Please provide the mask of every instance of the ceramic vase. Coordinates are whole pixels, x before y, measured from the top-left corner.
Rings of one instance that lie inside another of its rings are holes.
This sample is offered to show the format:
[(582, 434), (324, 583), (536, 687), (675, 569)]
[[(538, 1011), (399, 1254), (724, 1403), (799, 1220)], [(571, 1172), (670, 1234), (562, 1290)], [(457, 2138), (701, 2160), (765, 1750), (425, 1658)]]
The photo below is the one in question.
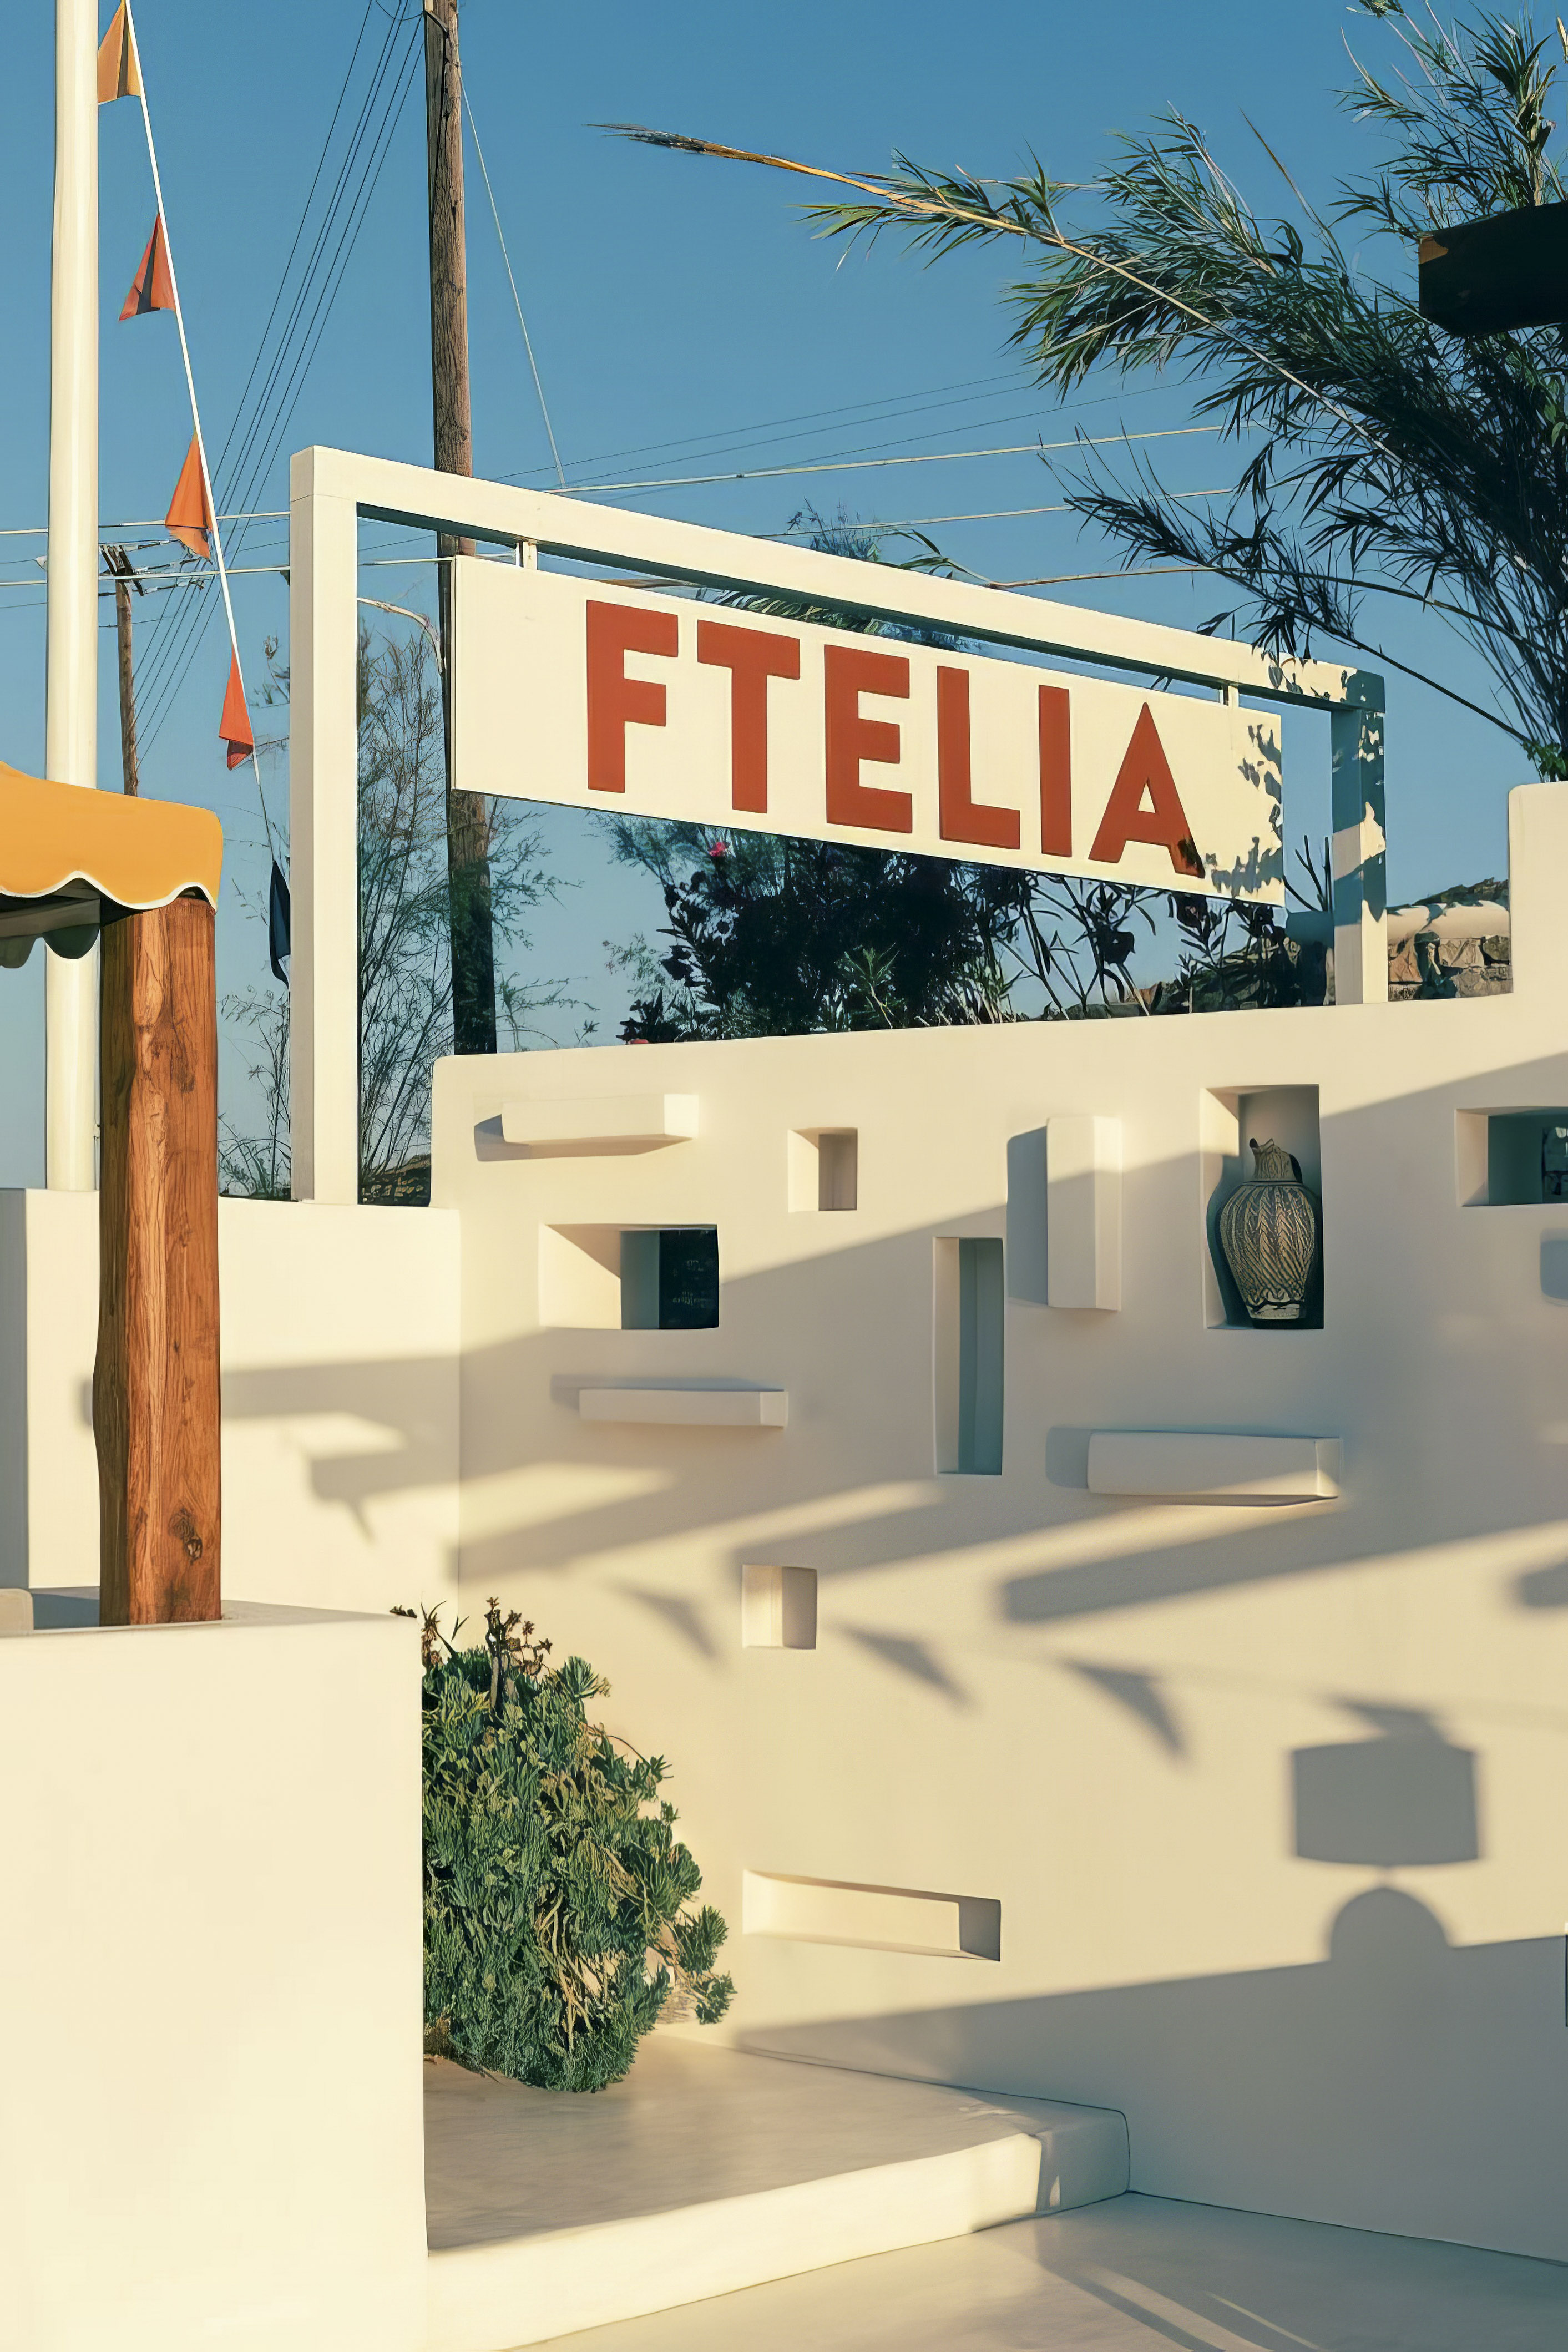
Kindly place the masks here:
[(1253, 1323), (1264, 1325), (1300, 1323), (1313, 1273), (1321, 1232), (1320, 1206), (1316, 1197), (1301, 1181), (1293, 1157), (1271, 1139), (1261, 1144), (1249, 1139), (1256, 1171), (1224, 1203), (1217, 1222), (1224, 1255)]

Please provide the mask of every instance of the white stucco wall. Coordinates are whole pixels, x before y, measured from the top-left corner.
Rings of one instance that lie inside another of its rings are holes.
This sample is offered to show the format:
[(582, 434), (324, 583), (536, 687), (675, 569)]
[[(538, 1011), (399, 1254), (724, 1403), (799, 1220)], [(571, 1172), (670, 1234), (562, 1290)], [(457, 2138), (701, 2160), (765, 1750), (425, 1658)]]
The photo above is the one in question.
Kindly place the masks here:
[(0, 1981), (7, 2047), (0, 2084), (0, 2347), (26, 2352), (420, 2352), (426, 2339), (416, 1629), (397, 1621), (256, 1609), (216, 1626), (39, 1632), (0, 1638), (0, 1884), (5, 1892)]
[[(1568, 881), (1568, 792), (1539, 786), (1513, 795), (1514, 996), (1143, 1022), (849, 1035), (450, 1061), (437, 1069), (435, 1198), (463, 1221), (461, 1584), (470, 1605), (493, 1590), (612, 1675), (612, 1724), (669, 1759), (688, 1834), (733, 1929), (734, 2039), (752, 2047), (1125, 2108), (1142, 2189), (1567, 2256), (1568, 2072), (1560, 1941), (1568, 1879), (1568, 1425), (1562, 1397), (1568, 1307), (1543, 1288), (1542, 1242), (1568, 1234), (1568, 1207), (1461, 1207), (1457, 1114), (1568, 1102), (1558, 913)], [(1327, 1276), (1321, 1330), (1210, 1329), (1205, 1320), (1205, 1099), (1281, 1087), (1317, 1087)], [(540, 1314), (541, 1228), (715, 1223), (724, 1286), (714, 1331), (545, 1328)], [(1088, 1433), (1131, 1429), (1280, 1432), (1342, 1440), (1341, 1498), (1269, 1509), (1091, 1496), (1084, 1479)], [(936, 1475), (933, 1465), (933, 1242), (976, 1234), (1006, 1244), (1005, 1445), (1000, 1476)], [(744, 1871), (999, 1901), (999, 1962), (742, 1935)], [(1047, 1307), (1044, 1126), (1066, 1113), (1121, 1122), (1120, 1310)], [(623, 1153), (533, 1155), (500, 1131), (510, 1100), (668, 1093), (700, 1097), (698, 1137)], [(731, 1381), (788, 1390), (786, 1429), (637, 1426), (582, 1419), (581, 1384)], [(818, 1572), (816, 1649), (742, 1648), (740, 1572), (762, 1562)], [(851, 1213), (788, 1208), (789, 1135), (821, 1127), (858, 1131), (858, 1205)], [(1364, 1843), (1392, 1773), (1400, 1791), (1375, 1863), (1307, 1859)]]
[[(224, 1203), (225, 1590), (251, 1599), (373, 1609), (444, 1596), (472, 1616), (494, 1591), (612, 1676), (611, 1723), (670, 1762), (687, 1832), (731, 1927), (738, 2043), (874, 2069), (1122, 2107), (1142, 2189), (1567, 2257), (1568, 2080), (1560, 1937), (1568, 1906), (1568, 1410), (1563, 1402), (1568, 1207), (1467, 1207), (1461, 1114), (1568, 1104), (1559, 909), (1568, 888), (1568, 790), (1536, 786), (1512, 800), (1512, 997), (1141, 1022), (855, 1035), (455, 1060), (437, 1069), (433, 1211)], [(87, 1417), (96, 1255), (89, 1198), (0, 1196), (0, 1580), (90, 1582), (97, 1506)], [(1316, 1087), (1327, 1271), (1321, 1330), (1211, 1329), (1204, 1158), (1219, 1094)], [(1150, 1429), (1277, 1433), (1342, 1441), (1340, 1498), (1270, 1509), (1093, 1496), (1085, 1483), (1089, 1433)], [(1006, 1262), (1005, 1447), (1000, 1476), (936, 1473), (934, 1244), (969, 1235), (1002, 1240)], [(544, 1229), (715, 1223), (724, 1286), (716, 1331), (589, 1329), (541, 1319), (542, 1251), (556, 1314), (595, 1291), (593, 1253)], [(999, 1960), (743, 1934), (744, 1874), (972, 1898), (1000, 1908)], [(1120, 1124), (1119, 1309), (1049, 1307), (1045, 1128), (1067, 1115)], [(509, 1101), (695, 1095), (697, 1135), (622, 1153), (533, 1152), (501, 1133)], [(581, 1385), (738, 1381), (787, 1391), (788, 1425), (717, 1428), (584, 1421)], [(816, 1648), (742, 1648), (743, 1567), (816, 1571)], [(858, 1131), (857, 1208), (791, 1209), (792, 1134)], [(1363, 1841), (1393, 1780), (1397, 1794), (1374, 1861), (1309, 1859)]]
[[(332, 1608), (377, 1608), (437, 1595), (453, 1572), (457, 1539), (458, 1219), (446, 1213), (224, 1199), (219, 1215), (223, 1397), (223, 1580), (226, 1595)], [(96, 1583), (98, 1547), (97, 1474), (90, 1423), (90, 1379), (96, 1339), (98, 1249), (96, 1194), (0, 1192), (0, 1582), (55, 1586)]]

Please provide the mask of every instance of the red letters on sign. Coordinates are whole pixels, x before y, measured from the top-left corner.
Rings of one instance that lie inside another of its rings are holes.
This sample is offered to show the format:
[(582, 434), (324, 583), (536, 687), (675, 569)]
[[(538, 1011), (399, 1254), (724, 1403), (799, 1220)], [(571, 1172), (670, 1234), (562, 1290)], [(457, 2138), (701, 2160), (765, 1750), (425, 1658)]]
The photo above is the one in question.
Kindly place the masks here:
[(1018, 812), (972, 800), (972, 753), (968, 671), (939, 667), (937, 672), (938, 765), (940, 833), (944, 840), (1016, 850), (1020, 844), (1020, 819)]
[(865, 718), (858, 708), (862, 692), (905, 699), (910, 694), (910, 666), (907, 657), (829, 644), (824, 647), (825, 689), (826, 814), (828, 823), (900, 834), (912, 832), (912, 800), (909, 794), (862, 784), (859, 771), (862, 761), (897, 764), (901, 755), (899, 726)]
[(626, 677), (624, 656), (628, 650), (674, 658), (679, 651), (679, 627), (676, 614), (588, 601), (586, 608), (587, 782), (592, 791), (626, 792), (626, 726), (630, 723), (663, 728), (666, 724), (666, 689), (664, 684)]
[[(1149, 704), (1144, 702), (1089, 854), (1092, 860), (1119, 864), (1129, 839), (1166, 847), (1176, 873), (1202, 877), (1204, 872)], [(1151, 806), (1142, 806), (1147, 793)]]
[(767, 682), (770, 677), (800, 678), (800, 643), (793, 636), (701, 620), (697, 626), (697, 656), (700, 663), (726, 667), (731, 671), (731, 804), (735, 809), (765, 814), (768, 805)]
[(1071, 857), (1073, 846), (1071, 793), (1070, 709), (1069, 689), (1044, 685), (1038, 688), (1038, 725), (1041, 849), (1045, 856)]

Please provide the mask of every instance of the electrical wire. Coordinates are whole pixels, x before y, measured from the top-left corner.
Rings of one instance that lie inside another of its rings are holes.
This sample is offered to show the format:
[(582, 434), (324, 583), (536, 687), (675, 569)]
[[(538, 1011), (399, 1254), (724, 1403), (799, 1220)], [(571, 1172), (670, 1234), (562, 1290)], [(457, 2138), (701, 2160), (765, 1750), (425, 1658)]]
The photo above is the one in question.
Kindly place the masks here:
[(527, 357), (560, 488), (566, 488), (565, 474), (561, 460), (500, 216), (465, 82), (461, 87), (461, 97), (479, 165), (514, 302)]
[(627, 494), (664, 488), (782, 478), (797, 475), (961, 461), (1019, 455), (1038, 455), (1059, 450), (1220, 434), (1225, 428), (1215, 425), (1190, 425), (1142, 433), (1093, 436), (1082, 436), (1068, 441), (1033, 443), (985, 449), (880, 457), (847, 457), (816, 462), (643, 481), (629, 481), (573, 485), (573, 497), (615, 493)]
[[(372, 68), (371, 79), (284, 324), (225, 484), (229, 507), (244, 510), (274, 458), (293, 412), (365, 218), (411, 79), (418, 37), (409, 38), (405, 51), (399, 37), (415, 20), (395, 19)], [(154, 742), (205, 631), (211, 609), (200, 597), (185, 600), (176, 629), (155, 645), (142, 739), (144, 751)], [(340, 92), (311, 190), (319, 186), (332, 132), (342, 113), (343, 93)], [(306, 206), (291, 253), (297, 252), (310, 214)], [(286, 272), (269, 318), (275, 319), (286, 286)], [(265, 350), (265, 333), (250, 381)]]
[[(254, 454), (257, 437), (273, 426), (281, 397), (277, 391), (279, 372), (289, 364), (291, 351), (296, 363), (283, 391), (298, 394), (300, 383), (295, 331), (314, 284), (317, 295), (316, 308), (303, 321), (307, 337), (322, 309), (322, 289), (316, 281), (317, 265), (336, 221), (377, 100), (383, 89), (395, 37), (389, 34), (373, 69), (372, 79), (306, 268), (254, 413), (226, 487), (230, 503), (244, 506), (260, 475), (254, 467), (237, 499), (234, 495), (234, 482)], [(161, 728), (170, 704), (204, 635), (208, 614), (195, 599), (186, 610), (185, 626), (156, 646), (147, 718), (142, 736), (143, 749), (149, 748)], [(373, 159), (386, 125), (384, 115), (372, 141)], [(328, 279), (342, 247), (342, 237), (328, 260)], [(364, 182), (364, 174), (351, 204), (350, 224)]]

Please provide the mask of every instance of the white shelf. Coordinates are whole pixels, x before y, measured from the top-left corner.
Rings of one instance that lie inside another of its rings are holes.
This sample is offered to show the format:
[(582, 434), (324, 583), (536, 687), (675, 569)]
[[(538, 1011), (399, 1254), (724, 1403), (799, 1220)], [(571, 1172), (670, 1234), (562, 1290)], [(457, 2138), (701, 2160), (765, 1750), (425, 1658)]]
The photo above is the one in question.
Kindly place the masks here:
[(1241, 1503), (1281, 1504), (1331, 1499), (1340, 1494), (1340, 1441), (1334, 1438), (1273, 1434), (1121, 1431), (1093, 1433), (1089, 1444), (1088, 1479), (1089, 1491), (1107, 1496)]
[(504, 1104), (501, 1113), (501, 1134), (507, 1146), (523, 1146), (558, 1155), (575, 1153), (586, 1155), (635, 1148), (647, 1148), (696, 1137), (699, 1129), (699, 1097), (691, 1095), (663, 1094), (642, 1097), (609, 1096), (594, 1097), (515, 1100)]
[(782, 1428), (787, 1424), (788, 1392), (781, 1389), (749, 1388), (584, 1387), (579, 1392), (579, 1412), (584, 1421), (692, 1426)]

